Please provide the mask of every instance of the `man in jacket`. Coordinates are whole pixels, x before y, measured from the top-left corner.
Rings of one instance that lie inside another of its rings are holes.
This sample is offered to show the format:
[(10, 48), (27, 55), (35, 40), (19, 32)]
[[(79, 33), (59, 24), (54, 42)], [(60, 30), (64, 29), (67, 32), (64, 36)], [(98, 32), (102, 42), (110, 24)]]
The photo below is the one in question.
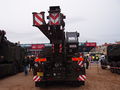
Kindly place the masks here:
[(26, 55), (23, 61), (24, 73), (26, 75), (28, 75), (28, 71), (29, 63), (29, 59)]

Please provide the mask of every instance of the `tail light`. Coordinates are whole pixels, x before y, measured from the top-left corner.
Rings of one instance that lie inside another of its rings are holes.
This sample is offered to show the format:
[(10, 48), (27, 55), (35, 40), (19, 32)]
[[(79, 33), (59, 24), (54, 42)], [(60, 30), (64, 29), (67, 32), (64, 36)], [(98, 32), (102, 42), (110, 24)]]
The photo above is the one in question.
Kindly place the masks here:
[(47, 61), (47, 59), (45, 58), (39, 58), (35, 59), (36, 62), (40, 62), (38, 61), (43, 62)]
[(47, 61), (47, 59), (45, 58), (40, 58), (40, 61), (43, 62)]
[(82, 61), (85, 60), (81, 57), (74, 57), (73, 56), (72, 61)]

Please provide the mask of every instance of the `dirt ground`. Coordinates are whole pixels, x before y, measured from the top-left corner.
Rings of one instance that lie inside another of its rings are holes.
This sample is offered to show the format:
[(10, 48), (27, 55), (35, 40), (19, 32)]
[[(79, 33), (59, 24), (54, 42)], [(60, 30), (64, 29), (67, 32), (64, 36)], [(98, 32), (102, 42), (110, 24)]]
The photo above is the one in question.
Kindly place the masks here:
[(99, 65), (95, 64), (91, 64), (88, 70), (86, 70), (87, 75), (87, 79), (85, 85), (85, 86), (78, 87), (62, 86), (55, 86), (43, 88), (38, 88), (34, 86), (34, 82), (32, 80), (32, 72), (30, 72), (28, 76), (24, 76), (24, 73), (20, 73), (16, 75), (5, 78), (0, 80), (0, 90), (120, 90), (120, 75), (112, 73), (108, 70), (103, 70), (99, 68)]

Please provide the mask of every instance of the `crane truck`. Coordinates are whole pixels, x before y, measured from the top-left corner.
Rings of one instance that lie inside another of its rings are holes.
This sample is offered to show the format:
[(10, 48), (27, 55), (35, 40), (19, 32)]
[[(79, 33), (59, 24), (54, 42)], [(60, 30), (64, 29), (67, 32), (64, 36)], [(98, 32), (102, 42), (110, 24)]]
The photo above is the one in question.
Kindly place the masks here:
[(48, 22), (49, 23), (46, 23), (45, 18), (45, 12), (41, 12), (39, 13), (33, 12), (33, 26), (34, 26), (40, 29), (41, 32), (50, 40), (51, 48), (44, 48), (42, 52), (39, 56), (40, 56), (39, 58), (40, 62), (39, 63), (35, 63), (34, 66), (33, 80), (35, 81), (35, 86), (37, 87), (45, 85), (46, 83), (57, 82), (65, 82), (72, 83), (72, 85), (80, 86), (85, 84), (86, 76), (86, 74), (84, 64), (84, 60), (80, 53), (78, 48), (79, 42), (78, 40), (79, 34), (78, 32), (64, 32), (65, 28), (65, 24), (64, 20), (66, 17), (61, 11), (60, 6), (50, 6), (49, 9), (48, 14), (49, 12), (49, 16), (47, 16)]

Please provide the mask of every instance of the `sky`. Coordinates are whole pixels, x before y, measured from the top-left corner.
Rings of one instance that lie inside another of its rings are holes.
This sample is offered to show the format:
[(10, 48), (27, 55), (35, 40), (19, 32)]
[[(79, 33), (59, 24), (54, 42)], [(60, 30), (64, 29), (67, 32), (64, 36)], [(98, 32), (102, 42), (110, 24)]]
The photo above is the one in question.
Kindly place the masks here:
[(7, 37), (9, 41), (16, 42), (20, 41), (20, 43), (25, 44), (30, 43), (28, 44), (35, 43), (49, 43), (49, 41), (42, 33), (37, 27), (33, 27), (33, 19), (32, 12), (38, 12), (45, 11), (45, 16), (49, 16), (48, 15), (49, 6), (59, 6), (61, 7), (61, 11), (65, 16), (66, 14), (65, 25), (66, 23), (65, 30), (66, 31), (76, 31), (80, 33), (79, 42), (87, 42), (85, 41), (92, 42), (97, 42), (97, 44), (102, 44), (106, 42), (109, 43), (113, 43), (117, 41), (120, 41), (120, 0), (0, 0), (0, 29), (6, 31), (6, 37)]

